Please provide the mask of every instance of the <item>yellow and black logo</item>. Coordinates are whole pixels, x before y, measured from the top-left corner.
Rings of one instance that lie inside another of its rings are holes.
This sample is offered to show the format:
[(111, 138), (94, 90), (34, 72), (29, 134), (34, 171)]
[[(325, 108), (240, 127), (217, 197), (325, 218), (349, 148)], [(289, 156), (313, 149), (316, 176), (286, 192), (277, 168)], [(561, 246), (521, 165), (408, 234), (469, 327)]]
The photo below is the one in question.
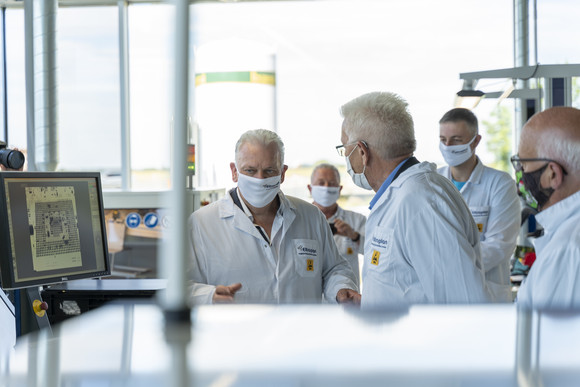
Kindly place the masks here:
[(378, 266), (379, 262), (380, 252), (375, 250), (373, 250), (371, 258), (371, 264)]
[(314, 271), (314, 261), (311, 259), (307, 259), (306, 262), (306, 270), (309, 271)]

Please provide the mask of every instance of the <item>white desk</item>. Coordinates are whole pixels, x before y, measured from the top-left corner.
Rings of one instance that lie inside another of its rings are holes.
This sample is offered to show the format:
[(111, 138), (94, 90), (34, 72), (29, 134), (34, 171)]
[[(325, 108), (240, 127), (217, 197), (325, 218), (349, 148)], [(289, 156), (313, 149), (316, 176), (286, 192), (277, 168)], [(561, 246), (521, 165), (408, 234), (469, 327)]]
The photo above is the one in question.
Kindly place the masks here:
[[(403, 313), (364, 313), (346, 310), (339, 306), (201, 306), (193, 311), (192, 341), (187, 350), (185, 362), (193, 386), (432, 386), (516, 386), (516, 307), (511, 305), (455, 306), (416, 306)], [(54, 338), (46, 337), (42, 332), (19, 338), (10, 366), (9, 386), (18, 386), (40, 380), (55, 385), (91, 385), (154, 386), (167, 385), (171, 354), (164, 338), (162, 312), (154, 305), (109, 305), (54, 326)], [(532, 381), (542, 381), (544, 386), (577, 386), (580, 379), (580, 312), (534, 316), (532, 365), (536, 373), (529, 373)]]

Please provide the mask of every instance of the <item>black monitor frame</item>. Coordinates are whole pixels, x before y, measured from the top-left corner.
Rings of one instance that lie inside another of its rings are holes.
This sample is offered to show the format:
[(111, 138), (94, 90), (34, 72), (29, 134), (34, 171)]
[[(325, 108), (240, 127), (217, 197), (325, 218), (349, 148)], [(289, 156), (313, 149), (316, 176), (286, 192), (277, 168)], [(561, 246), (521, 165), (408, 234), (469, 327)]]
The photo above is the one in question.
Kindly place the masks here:
[[(109, 259), (100, 174), (96, 172), (0, 172), (0, 286), (4, 289), (16, 289), (53, 284), (77, 279), (94, 278), (110, 275), (111, 270)], [(57, 236), (50, 235), (51, 243), (45, 241), (39, 242), (42, 238), (30, 236), (43, 229), (42, 222), (37, 223), (39, 215), (46, 225), (50, 223), (46, 214), (49, 210), (54, 215), (57, 211), (56, 220), (61, 223), (60, 231), (66, 226), (68, 231), (59, 235), (67, 242), (58, 244)], [(36, 200), (34, 210), (40, 209), (45, 215), (43, 219), (38, 213), (34, 218), (36, 229), (30, 224), (29, 217), (30, 206), (26, 200)], [(62, 254), (75, 266), (66, 267), (62, 261)], [(50, 201), (56, 197), (64, 197), (64, 200)], [(70, 226), (71, 218), (76, 224)], [(55, 189), (45, 190), (51, 186)]]

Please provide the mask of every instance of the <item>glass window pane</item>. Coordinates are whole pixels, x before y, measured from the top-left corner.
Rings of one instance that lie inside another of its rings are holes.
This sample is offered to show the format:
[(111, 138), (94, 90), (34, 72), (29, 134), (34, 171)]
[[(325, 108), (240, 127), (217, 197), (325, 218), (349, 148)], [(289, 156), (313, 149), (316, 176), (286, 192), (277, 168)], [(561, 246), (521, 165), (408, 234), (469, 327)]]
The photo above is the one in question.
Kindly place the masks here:
[(6, 46), (7, 56), (6, 60), (7, 72), (7, 97), (8, 141), (8, 145), (12, 147), (17, 147), (23, 149), (27, 148), (26, 127), (26, 98), (25, 75), (25, 55), (24, 32), (24, 11), (21, 9), (8, 9), (6, 12)]
[(173, 33), (173, 6), (166, 4), (134, 4), (129, 7), (130, 90), (132, 183), (133, 189), (161, 189), (170, 187), (169, 167), (171, 162), (170, 147), (172, 120), (172, 105), (173, 41), (170, 37)]
[(67, 7), (59, 9), (57, 17), (57, 37), (58, 55), (57, 60), (59, 92), (59, 151), (60, 157), (59, 170), (97, 170), (119, 174), (121, 161), (120, 138), (120, 102), (118, 36), (118, 12), (116, 7)]

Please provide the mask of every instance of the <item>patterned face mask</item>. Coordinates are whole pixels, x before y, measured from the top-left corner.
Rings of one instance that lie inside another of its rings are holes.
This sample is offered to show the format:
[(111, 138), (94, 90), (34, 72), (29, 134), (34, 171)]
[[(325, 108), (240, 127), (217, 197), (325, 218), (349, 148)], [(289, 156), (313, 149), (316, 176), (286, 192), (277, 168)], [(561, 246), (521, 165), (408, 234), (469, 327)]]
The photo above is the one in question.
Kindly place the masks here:
[[(538, 209), (538, 201), (527, 188), (524, 182), (524, 171), (516, 171), (516, 182), (517, 180), (519, 194), (523, 197), (527, 204), (529, 206), (536, 210)], [(545, 170), (541, 167), (540, 175)], [(526, 175), (526, 180), (531, 180)]]

